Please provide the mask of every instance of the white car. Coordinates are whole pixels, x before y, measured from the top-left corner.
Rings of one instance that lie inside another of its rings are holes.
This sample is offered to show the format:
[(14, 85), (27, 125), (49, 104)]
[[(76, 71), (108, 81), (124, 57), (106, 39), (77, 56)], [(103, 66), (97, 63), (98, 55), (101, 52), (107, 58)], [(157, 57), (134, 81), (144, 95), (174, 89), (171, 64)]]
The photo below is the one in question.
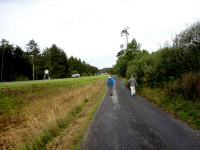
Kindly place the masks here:
[(70, 77), (76, 78), (80, 78), (80, 74), (74, 74)]

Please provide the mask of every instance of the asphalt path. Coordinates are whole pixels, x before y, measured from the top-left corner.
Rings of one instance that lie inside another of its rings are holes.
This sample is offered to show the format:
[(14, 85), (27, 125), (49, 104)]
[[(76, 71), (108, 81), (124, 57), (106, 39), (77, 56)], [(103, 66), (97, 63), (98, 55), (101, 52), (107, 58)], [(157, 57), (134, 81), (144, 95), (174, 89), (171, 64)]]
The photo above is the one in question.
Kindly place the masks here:
[(96, 113), (95, 118), (88, 132), (87, 138), (85, 143), (82, 147), (82, 149), (87, 150), (200, 150), (200, 132), (189, 127), (183, 122), (173, 118), (172, 116), (160, 109), (150, 103), (139, 95), (131, 96), (130, 92), (125, 88), (121, 82), (118, 82), (114, 91), (113, 96), (106, 95), (104, 100), (98, 112)]

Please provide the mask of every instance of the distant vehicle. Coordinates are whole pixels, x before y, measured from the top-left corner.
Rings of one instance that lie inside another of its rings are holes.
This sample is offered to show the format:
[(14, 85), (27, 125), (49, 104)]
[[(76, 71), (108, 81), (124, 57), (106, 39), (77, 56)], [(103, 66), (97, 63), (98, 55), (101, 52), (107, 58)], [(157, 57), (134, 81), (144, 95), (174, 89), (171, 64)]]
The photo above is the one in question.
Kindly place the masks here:
[(80, 78), (80, 74), (74, 74), (70, 77), (76, 78)]

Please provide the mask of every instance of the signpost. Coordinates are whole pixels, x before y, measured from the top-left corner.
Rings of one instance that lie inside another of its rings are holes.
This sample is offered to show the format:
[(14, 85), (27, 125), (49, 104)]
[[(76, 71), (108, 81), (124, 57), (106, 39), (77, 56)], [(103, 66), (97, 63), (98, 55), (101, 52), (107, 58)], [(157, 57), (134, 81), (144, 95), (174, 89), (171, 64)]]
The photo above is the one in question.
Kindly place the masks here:
[(50, 79), (49, 72), (49, 70), (44, 70), (44, 79)]

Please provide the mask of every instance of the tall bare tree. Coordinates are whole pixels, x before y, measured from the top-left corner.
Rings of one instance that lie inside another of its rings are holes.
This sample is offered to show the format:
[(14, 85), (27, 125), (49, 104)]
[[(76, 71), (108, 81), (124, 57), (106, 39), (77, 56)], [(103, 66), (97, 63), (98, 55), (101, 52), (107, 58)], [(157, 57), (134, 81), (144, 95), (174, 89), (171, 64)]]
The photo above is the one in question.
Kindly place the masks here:
[(32, 57), (32, 66), (33, 64), (32, 72), (33, 80), (35, 80), (35, 65), (37, 60), (37, 56), (40, 52), (39, 46), (38, 46), (36, 42), (32, 39), (32, 41), (31, 39), (27, 45), (27, 51)]

